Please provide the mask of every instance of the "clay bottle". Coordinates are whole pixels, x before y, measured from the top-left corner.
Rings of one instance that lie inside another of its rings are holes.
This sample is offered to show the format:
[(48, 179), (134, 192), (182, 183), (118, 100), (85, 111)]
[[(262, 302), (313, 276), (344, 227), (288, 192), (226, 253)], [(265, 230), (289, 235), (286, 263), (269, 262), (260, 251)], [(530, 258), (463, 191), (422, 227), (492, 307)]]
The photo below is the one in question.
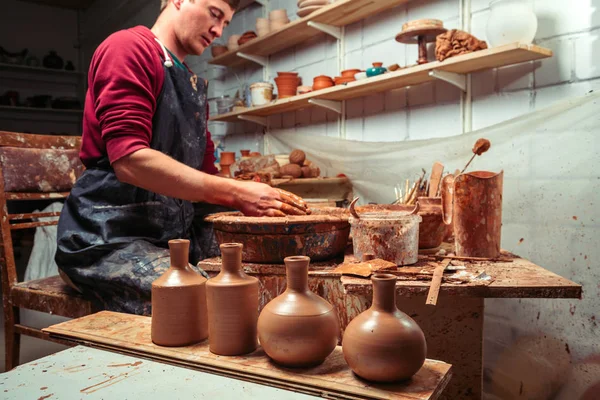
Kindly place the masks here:
[(222, 264), (220, 273), (206, 283), (207, 303), (208, 307), (209, 341), (209, 349), (212, 353), (229, 356), (246, 354), (255, 350), (257, 346), (257, 328), (259, 287), (258, 280), (244, 273), (242, 266), (242, 244), (236, 243), (226, 243), (220, 245)]
[(371, 279), (373, 284), (373, 301), (371, 307), (353, 319), (348, 325), (344, 333), (342, 344), (344, 357), (352, 370), (359, 376), (367, 380), (379, 382), (390, 382), (404, 380), (413, 376), (423, 366), (426, 356), (427, 348), (424, 334), (415, 321), (396, 307), (396, 276), (389, 274), (374, 274)]
[(176, 239), (168, 242), (170, 250), (171, 266), (164, 274), (152, 283), (152, 310), (151, 333), (152, 340), (155, 344), (163, 346), (184, 346), (199, 342), (207, 338), (208, 334), (206, 299), (206, 279), (191, 269), (188, 262), (190, 240)]
[(259, 316), (258, 325), (258, 334), (260, 343), (267, 355), (274, 361), (279, 364), (290, 367), (304, 367), (318, 365), (334, 350), (337, 344), (339, 335), (339, 324), (336, 313), (332, 305), (308, 289), (308, 266), (311, 258), (304, 256), (293, 256), (284, 258), (286, 267), (287, 287), (285, 291), (266, 305)]

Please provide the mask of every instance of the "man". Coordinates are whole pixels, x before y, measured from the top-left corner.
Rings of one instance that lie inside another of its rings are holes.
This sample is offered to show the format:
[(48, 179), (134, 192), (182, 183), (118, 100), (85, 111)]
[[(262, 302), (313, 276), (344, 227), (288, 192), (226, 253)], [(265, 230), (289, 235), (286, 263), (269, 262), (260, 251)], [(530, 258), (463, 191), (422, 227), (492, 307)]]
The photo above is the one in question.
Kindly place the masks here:
[(62, 211), (58, 227), (58, 250), (55, 258), (64, 280), (106, 309), (139, 314), (150, 314), (151, 283), (169, 267), (168, 239), (189, 238), (191, 242), (190, 261), (194, 264), (201, 259), (217, 255), (218, 249), (211, 227), (202, 221), (205, 214), (219, 210), (212, 204), (237, 209), (249, 216), (276, 216), (305, 213), (306, 205), (295, 196), (260, 183), (227, 179), (215, 176), (214, 147), (206, 128), (207, 112), (205, 80), (196, 77), (182, 62), (187, 54), (200, 55), (230, 22), (239, 0), (161, 0), (161, 13), (151, 30), (140, 26), (113, 34), (98, 47), (90, 63), (80, 157), (87, 169), (74, 185)]

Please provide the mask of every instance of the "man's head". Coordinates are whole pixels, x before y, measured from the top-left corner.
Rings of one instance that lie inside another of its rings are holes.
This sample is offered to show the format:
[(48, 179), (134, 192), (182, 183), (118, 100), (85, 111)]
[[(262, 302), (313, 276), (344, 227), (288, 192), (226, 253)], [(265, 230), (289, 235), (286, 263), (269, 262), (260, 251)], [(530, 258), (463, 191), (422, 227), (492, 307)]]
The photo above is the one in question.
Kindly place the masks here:
[(186, 54), (199, 55), (210, 45), (214, 39), (221, 37), (223, 30), (230, 22), (234, 12), (238, 5), (240, 0), (161, 0), (161, 18), (165, 17), (171, 20), (173, 29), (177, 43)]

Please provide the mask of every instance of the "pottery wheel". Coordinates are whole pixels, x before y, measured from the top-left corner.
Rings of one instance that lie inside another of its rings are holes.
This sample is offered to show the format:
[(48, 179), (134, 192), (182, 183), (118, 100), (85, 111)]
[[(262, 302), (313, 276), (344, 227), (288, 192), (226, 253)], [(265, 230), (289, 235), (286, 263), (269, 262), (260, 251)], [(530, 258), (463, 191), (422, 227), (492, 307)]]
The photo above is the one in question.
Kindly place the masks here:
[(405, 23), (402, 27), (402, 31), (396, 35), (396, 41), (407, 44), (414, 44), (418, 43), (418, 38), (421, 37), (427, 42), (435, 42), (437, 35), (444, 33), (448, 30), (443, 27), (443, 23), (441, 20), (433, 19), (422, 19)]

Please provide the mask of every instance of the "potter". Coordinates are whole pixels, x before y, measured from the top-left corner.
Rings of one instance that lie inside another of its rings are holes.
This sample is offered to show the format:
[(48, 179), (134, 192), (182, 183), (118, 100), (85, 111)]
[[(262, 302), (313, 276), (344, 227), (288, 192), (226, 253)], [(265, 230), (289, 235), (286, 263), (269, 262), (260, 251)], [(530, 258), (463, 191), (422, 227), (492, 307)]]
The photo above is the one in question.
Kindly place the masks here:
[(216, 175), (213, 141), (207, 129), (207, 82), (193, 73), (185, 62), (186, 55), (200, 55), (224, 32), (239, 4), (239, 0), (161, 0), (159, 16), (151, 29), (141, 26), (115, 32), (99, 45), (91, 60), (83, 120), (82, 146), (79, 154), (86, 169), (76, 182), (63, 208), (58, 226), (56, 262), (65, 281), (103, 309), (138, 314), (150, 314), (151, 283), (169, 268), (168, 241), (177, 238), (188, 238), (190, 242), (189, 260), (193, 266), (201, 259), (217, 255), (219, 251), (211, 226), (203, 221), (204, 215), (233, 208), (252, 216), (284, 216), (282, 209), (305, 213), (279, 191), (265, 184), (224, 178)]

